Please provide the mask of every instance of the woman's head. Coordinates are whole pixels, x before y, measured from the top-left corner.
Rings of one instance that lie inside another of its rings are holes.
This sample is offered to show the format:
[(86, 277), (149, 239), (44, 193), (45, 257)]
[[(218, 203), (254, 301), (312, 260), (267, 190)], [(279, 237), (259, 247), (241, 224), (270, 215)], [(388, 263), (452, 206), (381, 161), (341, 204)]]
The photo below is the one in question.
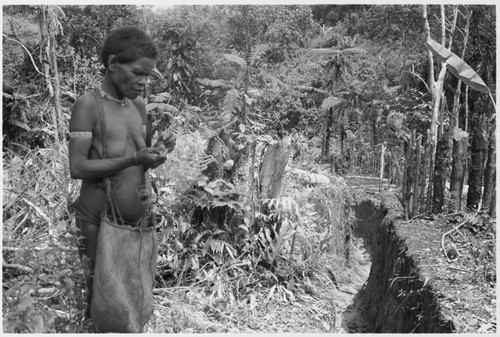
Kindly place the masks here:
[(116, 61), (120, 63), (132, 63), (140, 58), (145, 57), (156, 60), (159, 51), (156, 44), (147, 33), (139, 28), (132, 26), (114, 29), (108, 36), (105, 41), (101, 53), (101, 59), (104, 66), (107, 69), (109, 65), (110, 56), (115, 55), (116, 57)]

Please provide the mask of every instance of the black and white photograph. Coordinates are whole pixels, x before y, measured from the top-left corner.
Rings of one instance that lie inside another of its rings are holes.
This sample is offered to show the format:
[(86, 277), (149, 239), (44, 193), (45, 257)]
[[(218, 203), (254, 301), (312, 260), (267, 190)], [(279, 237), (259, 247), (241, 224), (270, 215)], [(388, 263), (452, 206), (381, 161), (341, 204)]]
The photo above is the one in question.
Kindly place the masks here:
[(493, 3), (407, 3), (308, 1), (271, 2), (208, 1), (161, 2), (2, 3), (2, 251), (2, 334), (178, 333), (183, 334), (497, 334), (496, 185), (497, 5)]

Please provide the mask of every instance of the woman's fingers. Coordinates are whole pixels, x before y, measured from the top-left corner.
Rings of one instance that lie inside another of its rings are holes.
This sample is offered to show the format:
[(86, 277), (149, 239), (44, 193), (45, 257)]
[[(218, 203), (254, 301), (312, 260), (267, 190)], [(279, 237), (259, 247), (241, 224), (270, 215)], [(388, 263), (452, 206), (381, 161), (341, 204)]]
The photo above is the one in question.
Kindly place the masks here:
[(163, 144), (168, 153), (172, 152), (176, 145), (176, 138), (174, 134), (170, 131), (166, 131), (161, 134), (159, 138), (158, 143)]

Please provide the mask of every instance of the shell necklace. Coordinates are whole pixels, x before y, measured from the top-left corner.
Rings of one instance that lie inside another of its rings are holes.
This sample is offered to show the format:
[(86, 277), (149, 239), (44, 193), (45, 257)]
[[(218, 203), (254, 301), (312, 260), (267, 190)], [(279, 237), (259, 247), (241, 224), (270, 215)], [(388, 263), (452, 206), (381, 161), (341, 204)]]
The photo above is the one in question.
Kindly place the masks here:
[(101, 97), (104, 98), (111, 100), (117, 103), (121, 106), (123, 107), (127, 105), (128, 103), (128, 101), (126, 97), (120, 100), (113, 97), (102, 89), (102, 87), (99, 87), (99, 92)]

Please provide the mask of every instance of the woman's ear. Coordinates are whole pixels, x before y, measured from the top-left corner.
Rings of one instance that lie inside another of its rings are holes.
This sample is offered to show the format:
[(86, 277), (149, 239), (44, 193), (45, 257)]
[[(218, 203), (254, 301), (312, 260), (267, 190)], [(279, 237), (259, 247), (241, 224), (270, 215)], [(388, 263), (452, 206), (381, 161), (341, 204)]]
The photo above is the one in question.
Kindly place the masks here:
[(113, 54), (108, 57), (108, 66), (107, 68), (112, 71), (113, 71), (117, 62), (117, 58), (116, 55)]

